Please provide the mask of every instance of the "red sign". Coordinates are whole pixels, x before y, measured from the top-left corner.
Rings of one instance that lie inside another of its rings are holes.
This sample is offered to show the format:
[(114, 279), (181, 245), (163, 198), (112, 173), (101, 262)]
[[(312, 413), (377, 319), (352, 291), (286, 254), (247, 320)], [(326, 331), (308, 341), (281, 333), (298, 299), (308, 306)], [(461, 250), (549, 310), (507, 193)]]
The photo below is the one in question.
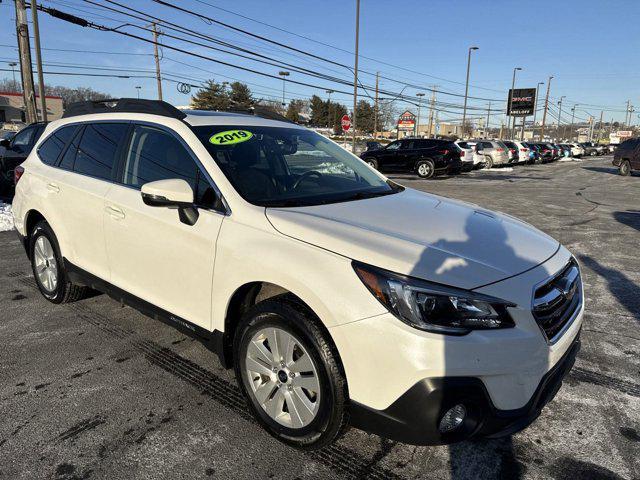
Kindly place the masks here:
[(351, 121), (350, 117), (346, 114), (342, 116), (341, 121), (342, 130), (345, 132), (349, 131), (351, 127)]
[(416, 116), (412, 113), (406, 110), (400, 117), (397, 125), (399, 130), (412, 130), (415, 128), (415, 124)]

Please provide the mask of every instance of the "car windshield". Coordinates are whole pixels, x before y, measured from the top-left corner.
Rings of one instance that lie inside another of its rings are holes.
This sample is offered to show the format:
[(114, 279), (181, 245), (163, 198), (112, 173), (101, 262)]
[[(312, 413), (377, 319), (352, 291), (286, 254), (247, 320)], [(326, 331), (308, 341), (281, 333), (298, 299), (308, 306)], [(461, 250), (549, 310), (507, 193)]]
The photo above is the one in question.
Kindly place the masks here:
[(321, 135), (307, 129), (295, 128), (243, 126), (216, 126), (191, 127), (195, 133), (234, 187), (243, 198), (253, 204), (268, 207), (285, 207), (306, 206), (362, 199), (391, 194), (401, 191), (402, 187), (379, 176), (360, 160)]

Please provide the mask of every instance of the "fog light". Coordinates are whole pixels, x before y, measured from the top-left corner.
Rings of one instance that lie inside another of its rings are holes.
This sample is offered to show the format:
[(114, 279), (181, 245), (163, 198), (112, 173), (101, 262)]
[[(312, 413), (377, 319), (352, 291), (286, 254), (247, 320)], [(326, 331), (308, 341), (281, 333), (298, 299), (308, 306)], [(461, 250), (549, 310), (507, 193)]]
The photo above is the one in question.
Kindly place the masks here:
[(451, 431), (459, 427), (463, 422), (465, 418), (467, 412), (463, 404), (458, 404), (446, 411), (439, 424), (439, 431), (442, 433), (446, 433)]

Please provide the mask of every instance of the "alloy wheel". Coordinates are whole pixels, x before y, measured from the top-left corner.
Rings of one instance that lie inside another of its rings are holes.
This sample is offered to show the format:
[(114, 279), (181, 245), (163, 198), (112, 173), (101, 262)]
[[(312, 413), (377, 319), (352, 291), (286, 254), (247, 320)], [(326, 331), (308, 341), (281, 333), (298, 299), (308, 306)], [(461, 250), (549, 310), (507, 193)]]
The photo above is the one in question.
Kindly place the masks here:
[(424, 164), (419, 165), (418, 170), (419, 175), (425, 177), (426, 177), (430, 176), (431, 172), (431, 168), (430, 164), (426, 163), (422, 163)]
[(275, 327), (269, 327), (260, 330), (253, 335), (247, 347), (244, 363), (245, 373), (251, 387), (251, 392), (257, 402), (272, 420), (286, 427), (297, 429), (308, 426), (315, 418), (319, 410), (321, 396), (318, 372), (307, 350), (295, 336), (285, 330)]
[(58, 281), (58, 269), (57, 262), (55, 258), (54, 250), (49, 240), (45, 236), (41, 236), (36, 239), (34, 250), (34, 261), (36, 274), (40, 283), (45, 290), (49, 292), (54, 292), (56, 289)]

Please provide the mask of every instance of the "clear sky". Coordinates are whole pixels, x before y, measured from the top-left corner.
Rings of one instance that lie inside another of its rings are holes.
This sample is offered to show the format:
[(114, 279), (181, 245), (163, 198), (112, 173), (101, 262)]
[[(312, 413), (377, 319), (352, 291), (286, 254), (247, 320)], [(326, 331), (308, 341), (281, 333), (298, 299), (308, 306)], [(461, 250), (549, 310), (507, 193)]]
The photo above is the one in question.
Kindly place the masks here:
[[(532, 2), (501, 0), (407, 0), (403, 1), (361, 0), (360, 46), (361, 83), (370, 87), (376, 82), (370, 73), (378, 71), (385, 77), (380, 84), (383, 90), (411, 95), (425, 91), (424, 104), (430, 97), (429, 86), (458, 95), (464, 94), (467, 48), (472, 45), (480, 47), (472, 56), (470, 96), (470, 116), (479, 118), (491, 98), (493, 106), (503, 108), (514, 67), (523, 67), (516, 80), (516, 87), (535, 87), (553, 74), (551, 87), (552, 115), (557, 117), (557, 100), (564, 95), (562, 121), (570, 121), (570, 108), (577, 102), (576, 117), (598, 116), (603, 108), (605, 119), (623, 120), (626, 100), (637, 106), (632, 121), (637, 124), (640, 111), (640, 39), (637, 26), (640, 16), (640, 0), (539, 0)], [(353, 66), (355, 0), (249, 0), (232, 2), (217, 0), (170, 0), (174, 4), (342, 64)], [(40, 20), (45, 71), (87, 73), (153, 75), (153, 45), (108, 32), (102, 32), (69, 24), (41, 13)], [(148, 0), (119, 0), (123, 4), (239, 46), (305, 68), (352, 81), (352, 73), (346, 68), (296, 54)], [(240, 80), (249, 83), (258, 98), (281, 98), (282, 82), (207, 61), (165, 48), (161, 65), (170, 79), (188, 78), (196, 84), (209, 77), (221, 81)], [(155, 78), (111, 78), (47, 75), (46, 83), (69, 86), (88, 86), (115, 96), (136, 96), (135, 86), (141, 86), (141, 97), (156, 98)], [(40, 0), (42, 5), (75, 14), (97, 23), (113, 26), (128, 22), (141, 26), (145, 23), (80, 0)], [(17, 58), (13, 0), (0, 2), (0, 68), (7, 69), (7, 62)], [(287, 84), (287, 99), (306, 97), (315, 92), (326, 98), (325, 89), (352, 91), (352, 87), (292, 72), (290, 79), (318, 85), (323, 89)], [(164, 42), (229, 63), (275, 74), (282, 68), (262, 64), (163, 37)], [(441, 119), (460, 117), (461, 96), (438, 94)], [(188, 105), (189, 97), (178, 92), (175, 83), (164, 81), (165, 99), (177, 105)], [(325, 43), (317, 43), (263, 25), (214, 7), (225, 9)], [(351, 95), (334, 93), (332, 98), (350, 106)], [(129, 25), (122, 30), (151, 38), (149, 33)], [(96, 3), (121, 8), (102, 0), (90, 0)], [(58, 51), (63, 49), (92, 51), (100, 53)], [(500, 123), (501, 115), (492, 116), (492, 124)], [(0, 77), (11, 78), (11, 72), (0, 71)], [(362, 97), (374, 92), (361, 89)], [(124, 71), (97, 70), (97, 67)]]

